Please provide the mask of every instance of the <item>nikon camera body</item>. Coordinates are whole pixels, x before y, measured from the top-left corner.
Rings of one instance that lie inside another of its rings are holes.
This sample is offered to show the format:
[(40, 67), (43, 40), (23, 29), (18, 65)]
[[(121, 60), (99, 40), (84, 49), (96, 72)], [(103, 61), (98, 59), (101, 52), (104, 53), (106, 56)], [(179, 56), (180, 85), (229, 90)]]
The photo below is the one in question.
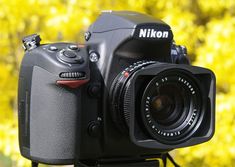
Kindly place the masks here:
[(122, 11), (120, 12), (103, 12), (100, 16), (90, 27), (85, 35), (86, 43), (82, 45), (67, 43), (40, 44), (40, 37), (36, 35), (29, 36), (23, 39), (26, 52), (22, 62), (20, 71), (18, 100), (19, 110), (19, 137), (21, 154), (27, 158), (35, 162), (50, 164), (75, 164), (79, 161), (91, 166), (99, 162), (115, 162), (145, 159), (155, 157), (174, 149), (199, 144), (207, 141), (213, 136), (215, 127), (215, 77), (212, 71), (207, 69), (189, 65), (186, 48), (175, 44), (173, 40), (173, 34), (169, 25), (150, 16), (133, 12)]

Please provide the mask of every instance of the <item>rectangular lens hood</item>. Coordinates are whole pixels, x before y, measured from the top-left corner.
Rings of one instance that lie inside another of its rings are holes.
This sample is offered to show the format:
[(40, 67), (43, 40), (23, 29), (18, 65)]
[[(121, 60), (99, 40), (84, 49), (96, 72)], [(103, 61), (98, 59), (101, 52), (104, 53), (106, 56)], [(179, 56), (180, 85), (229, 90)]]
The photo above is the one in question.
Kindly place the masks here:
[[(186, 65), (182, 65), (163, 63), (157, 63), (148, 66), (134, 73), (131, 78), (126, 93), (124, 101), (128, 101), (129, 105), (125, 105), (125, 109), (129, 114), (129, 133), (131, 141), (138, 146), (146, 148), (157, 149), (162, 149), (167, 150), (184, 147), (190, 146), (202, 143), (207, 141), (212, 138), (215, 130), (215, 75), (211, 70), (204, 68), (194, 66)], [(153, 138), (147, 133), (143, 123), (141, 123), (138, 113), (140, 109), (136, 105), (137, 99), (140, 96), (136, 94), (141, 86), (139, 85), (140, 81), (146, 78), (150, 78), (158, 75), (163, 72), (168, 70), (175, 71), (179, 70), (180, 71), (188, 73), (193, 77), (197, 78), (199, 86), (202, 88), (203, 95), (203, 99), (205, 106), (200, 106), (204, 113), (203, 117), (198, 125), (195, 125), (196, 131), (193, 131), (190, 137), (182, 142), (174, 144), (169, 144), (161, 142)]]

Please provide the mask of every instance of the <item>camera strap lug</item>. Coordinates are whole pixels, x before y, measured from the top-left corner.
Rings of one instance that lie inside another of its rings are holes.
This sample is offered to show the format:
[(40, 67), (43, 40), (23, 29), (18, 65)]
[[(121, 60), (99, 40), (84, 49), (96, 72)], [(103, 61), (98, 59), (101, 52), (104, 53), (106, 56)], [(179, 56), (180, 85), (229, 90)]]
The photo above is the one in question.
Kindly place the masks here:
[(41, 39), (39, 35), (35, 34), (31, 35), (24, 37), (22, 41), (23, 43), (23, 48), (25, 51), (34, 49), (35, 48), (39, 46), (40, 44)]

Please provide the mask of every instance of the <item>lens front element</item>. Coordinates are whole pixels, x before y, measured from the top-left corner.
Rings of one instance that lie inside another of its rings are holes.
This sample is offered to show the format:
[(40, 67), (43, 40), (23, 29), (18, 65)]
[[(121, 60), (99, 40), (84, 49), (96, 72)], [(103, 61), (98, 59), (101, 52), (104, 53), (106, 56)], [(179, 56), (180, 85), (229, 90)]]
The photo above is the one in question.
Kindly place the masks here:
[(198, 85), (196, 79), (185, 72), (181, 71), (164, 71), (159, 74), (152, 79), (148, 84), (143, 93), (141, 107), (141, 111), (143, 122), (146, 128), (153, 138), (167, 144), (175, 144), (183, 141), (190, 137), (197, 129), (200, 119), (203, 115), (203, 112), (201, 112), (201, 105), (202, 99)]
[(167, 126), (172, 125), (177, 122), (182, 115), (183, 115), (181, 111), (183, 111), (184, 103), (183, 98), (184, 90), (179, 88), (176, 84), (169, 84), (168, 82), (168, 84), (160, 86), (156, 89), (155, 95), (152, 96), (150, 100), (150, 106), (149, 106), (151, 114), (154, 120), (159, 124), (163, 126)]

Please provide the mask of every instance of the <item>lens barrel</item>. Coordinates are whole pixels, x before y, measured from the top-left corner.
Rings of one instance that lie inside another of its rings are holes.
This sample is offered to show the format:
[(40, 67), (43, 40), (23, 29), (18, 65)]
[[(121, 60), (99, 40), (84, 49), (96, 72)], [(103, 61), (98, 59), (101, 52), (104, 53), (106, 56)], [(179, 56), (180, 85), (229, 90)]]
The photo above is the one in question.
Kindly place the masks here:
[(136, 72), (146, 66), (157, 63), (154, 61), (139, 61), (130, 66), (120, 73), (117, 76), (114, 80), (111, 86), (110, 101), (110, 105), (112, 113), (111, 112), (112, 118), (113, 120), (119, 130), (125, 133), (128, 133), (129, 115), (129, 113), (128, 112), (124, 112), (123, 107), (124, 109), (124, 96), (127, 86), (128, 85), (129, 85), (128, 81), (130, 81), (131, 76)]

